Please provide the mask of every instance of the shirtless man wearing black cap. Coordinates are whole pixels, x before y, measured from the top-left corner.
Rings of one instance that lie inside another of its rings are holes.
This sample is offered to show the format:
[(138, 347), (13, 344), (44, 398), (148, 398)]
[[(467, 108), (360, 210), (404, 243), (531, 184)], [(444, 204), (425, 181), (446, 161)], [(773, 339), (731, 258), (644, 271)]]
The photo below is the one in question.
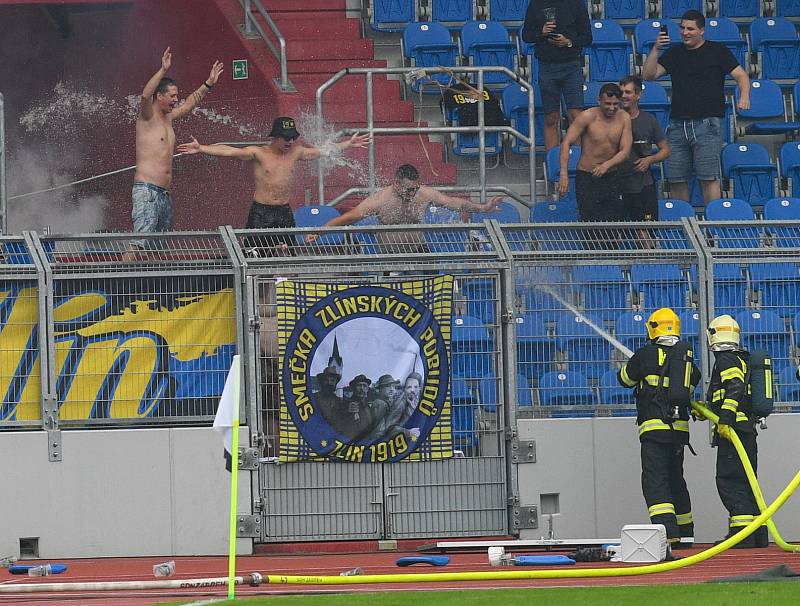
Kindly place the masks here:
[[(255, 186), (254, 199), (245, 228), (291, 228), (295, 226), (292, 210), (289, 204), (296, 161), (318, 159), (323, 153), (319, 148), (294, 144), (300, 135), (296, 128), (295, 120), (289, 117), (279, 117), (274, 120), (270, 136), (272, 140), (269, 146), (249, 146), (240, 148), (223, 145), (202, 145), (195, 139), (178, 147), (178, 152), (190, 154), (201, 153), (211, 156), (236, 158), (253, 162)], [(356, 133), (350, 139), (335, 144), (342, 152), (353, 147), (366, 148), (369, 143), (369, 135)], [(292, 236), (279, 236), (267, 245), (276, 247), (284, 254), (288, 253), (288, 249), (292, 242)]]

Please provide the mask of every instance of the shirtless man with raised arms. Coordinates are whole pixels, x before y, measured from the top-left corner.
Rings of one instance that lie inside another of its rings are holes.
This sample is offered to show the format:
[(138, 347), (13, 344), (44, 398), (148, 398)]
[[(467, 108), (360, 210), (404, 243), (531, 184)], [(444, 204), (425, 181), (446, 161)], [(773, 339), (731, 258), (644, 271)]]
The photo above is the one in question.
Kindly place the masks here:
[[(455, 211), (488, 212), (495, 208), (504, 198), (495, 196), (484, 205), (478, 204), (462, 198), (449, 196), (431, 187), (419, 184), (419, 172), (413, 165), (405, 164), (396, 169), (394, 185), (383, 188), (366, 198), (356, 207), (326, 223), (326, 227), (350, 225), (368, 216), (377, 216), (379, 224), (384, 225), (419, 224), (423, 222), (426, 210), (430, 205), (448, 208)], [(380, 232), (378, 236), (379, 242), (390, 247), (386, 252), (412, 252), (423, 249), (424, 241), (420, 232)], [(304, 239), (308, 243), (316, 241), (319, 236), (315, 234), (310, 234)]]
[[(179, 152), (190, 154), (201, 153), (211, 156), (236, 158), (253, 163), (255, 187), (254, 200), (248, 216), (246, 229), (269, 228), (294, 228), (295, 224), (293, 213), (289, 203), (294, 179), (294, 170), (297, 162), (319, 159), (323, 152), (318, 148), (294, 144), (300, 135), (292, 118), (280, 117), (275, 119), (270, 134), (272, 140), (269, 146), (249, 146), (240, 148), (224, 145), (202, 145), (195, 139), (178, 147)], [(369, 145), (369, 135), (355, 133), (350, 139), (338, 143), (337, 147), (343, 151), (353, 147), (364, 148)], [(287, 254), (293, 242), (293, 235), (282, 235), (269, 239), (268, 245), (276, 247), (280, 254)]]
[(581, 221), (619, 221), (625, 219), (620, 179), (616, 169), (629, 157), (632, 145), (631, 119), (627, 112), (620, 111), (622, 92), (617, 84), (609, 83), (602, 87), (598, 98), (599, 106), (583, 111), (569, 128), (560, 148), (560, 163), (561, 167), (559, 189), (561, 196), (567, 195), (569, 188), (568, 172), (569, 150), (571, 145), (581, 144), (581, 155), (576, 174), (576, 197)]
[[(136, 166), (132, 196), (133, 201), (132, 216), (134, 232), (162, 232), (171, 230), (173, 215), (170, 189), (172, 178), (172, 162), (175, 143), (175, 137), (172, 122), (189, 114), (217, 82), (224, 68), (219, 61), (214, 63), (207, 80), (182, 103), (178, 106), (178, 89), (174, 80), (165, 76), (171, 66), (172, 55), (169, 46), (162, 55), (160, 69), (149, 79), (143, 90), (136, 122)], [(146, 248), (147, 240), (132, 241), (129, 249), (123, 256), (123, 260), (132, 261), (138, 258), (137, 249)]]

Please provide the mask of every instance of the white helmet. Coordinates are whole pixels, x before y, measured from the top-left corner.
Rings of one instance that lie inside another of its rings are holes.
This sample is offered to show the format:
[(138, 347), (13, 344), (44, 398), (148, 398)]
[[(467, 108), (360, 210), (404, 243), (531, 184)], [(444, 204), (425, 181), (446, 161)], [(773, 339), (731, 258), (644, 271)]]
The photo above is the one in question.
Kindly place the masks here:
[(713, 346), (724, 343), (729, 343), (734, 344), (738, 347), (740, 343), (740, 328), (737, 322), (732, 316), (726, 314), (717, 317), (712, 320), (707, 330), (707, 335), (709, 346)]

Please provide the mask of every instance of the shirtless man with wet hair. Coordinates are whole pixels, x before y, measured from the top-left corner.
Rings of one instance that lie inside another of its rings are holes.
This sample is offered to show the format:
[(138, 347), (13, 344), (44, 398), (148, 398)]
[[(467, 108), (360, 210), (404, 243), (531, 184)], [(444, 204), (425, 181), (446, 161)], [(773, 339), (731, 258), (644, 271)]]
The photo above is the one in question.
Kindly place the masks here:
[[(132, 195), (132, 219), (135, 232), (162, 232), (171, 230), (173, 222), (173, 212), (170, 191), (172, 176), (172, 162), (175, 145), (175, 136), (172, 124), (174, 120), (184, 117), (194, 109), (217, 82), (224, 66), (218, 60), (213, 64), (207, 80), (182, 103), (178, 105), (178, 89), (174, 80), (165, 76), (171, 66), (172, 55), (169, 46), (162, 55), (160, 69), (149, 79), (143, 90), (136, 122), (136, 167)], [(137, 250), (146, 248), (147, 240), (133, 241), (123, 256), (123, 261), (133, 261), (139, 257)]]
[(568, 167), (570, 145), (581, 144), (581, 154), (576, 173), (576, 197), (581, 221), (618, 221), (626, 219), (622, 201), (622, 188), (617, 169), (630, 155), (632, 144), (631, 120), (626, 111), (620, 111), (622, 94), (618, 84), (610, 83), (602, 87), (598, 98), (599, 106), (584, 110), (570, 126), (560, 148), (560, 170), (559, 192), (562, 197), (569, 192)]
[[(368, 216), (376, 216), (380, 225), (419, 224), (423, 222), (426, 210), (430, 205), (443, 207), (460, 212), (490, 212), (504, 199), (499, 196), (493, 198), (483, 205), (461, 198), (449, 196), (431, 187), (419, 184), (419, 174), (417, 168), (409, 164), (404, 164), (397, 169), (394, 183), (365, 198), (359, 205), (326, 223), (325, 227), (343, 226), (350, 225)], [(379, 243), (389, 246), (402, 245), (396, 252), (412, 252), (421, 248), (424, 243), (420, 234), (413, 232), (382, 232), (378, 235)], [(315, 241), (320, 237), (314, 233), (305, 237), (308, 244)]]
[[(211, 156), (235, 158), (253, 163), (255, 187), (252, 204), (246, 225), (247, 229), (272, 228), (294, 228), (295, 224), (290, 198), (294, 181), (294, 170), (298, 161), (316, 160), (324, 153), (318, 148), (295, 143), (300, 136), (294, 120), (289, 117), (279, 117), (274, 120), (270, 136), (272, 140), (268, 146), (248, 146), (240, 148), (224, 145), (202, 145), (194, 138), (188, 143), (182, 144), (177, 148), (180, 152), (190, 154), (201, 153)], [(293, 235), (280, 235), (268, 238), (267, 246), (274, 249), (279, 254), (289, 254), (289, 248), (293, 243)], [(342, 151), (352, 148), (366, 148), (370, 140), (369, 135), (356, 133), (350, 139), (335, 144)]]

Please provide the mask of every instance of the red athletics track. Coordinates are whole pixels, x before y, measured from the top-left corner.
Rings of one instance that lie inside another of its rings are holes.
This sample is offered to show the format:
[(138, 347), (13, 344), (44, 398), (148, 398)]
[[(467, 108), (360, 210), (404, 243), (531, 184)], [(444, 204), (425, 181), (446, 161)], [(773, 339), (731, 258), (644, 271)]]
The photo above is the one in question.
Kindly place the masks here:
[[(472, 581), (439, 583), (324, 586), (279, 585), (237, 586), (237, 596), (297, 593), (330, 593), (379, 591), (446, 590), (482, 588), (515, 588), (532, 587), (670, 584), (700, 583), (710, 579), (758, 572), (775, 565), (785, 564), (800, 572), (800, 554), (789, 554), (772, 545), (769, 549), (731, 550), (704, 562), (674, 571), (642, 576), (583, 579), (554, 579), (507, 581)], [(306, 574), (321, 575), (336, 575), (345, 570), (360, 566), (366, 574), (390, 573), (455, 572), (499, 570), (489, 567), (485, 553), (450, 553), (450, 564), (445, 567), (416, 566), (404, 569), (395, 566), (396, 558), (406, 555), (420, 555), (416, 552), (380, 552), (378, 553), (278, 555), (249, 556), (237, 558), (237, 575), (256, 571), (263, 574), (290, 575)], [(85, 605), (143, 606), (165, 601), (186, 601), (225, 597), (228, 589), (166, 590), (155, 590), (51, 593), (41, 594), (0, 594), (0, 603), (30, 606), (62, 604)], [(37, 578), (10, 575), (7, 570), (0, 570), (0, 584), (39, 582), (78, 582), (152, 580), (152, 566), (168, 558), (147, 558), (57, 560), (68, 565), (68, 570), (61, 575)], [(174, 579), (188, 579), (227, 576), (227, 561), (225, 557), (178, 557)], [(625, 566), (621, 564), (600, 563), (583, 563), (569, 569)], [(679, 551), (681, 556), (697, 553), (700, 548)]]

